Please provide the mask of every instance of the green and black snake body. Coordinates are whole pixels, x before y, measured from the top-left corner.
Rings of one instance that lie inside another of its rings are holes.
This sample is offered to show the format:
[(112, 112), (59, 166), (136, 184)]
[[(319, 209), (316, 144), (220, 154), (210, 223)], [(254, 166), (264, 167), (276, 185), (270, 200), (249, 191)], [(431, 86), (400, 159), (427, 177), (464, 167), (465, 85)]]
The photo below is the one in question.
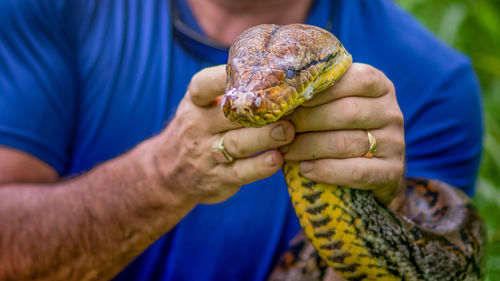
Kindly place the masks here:
[[(371, 192), (311, 181), (300, 175), (298, 162), (285, 162), (283, 169), (293, 205), (305, 233), (324, 262), (347, 280), (480, 280), (483, 276), (484, 249), (486, 240), (484, 224), (465, 195), (455, 188), (435, 180), (411, 179), (407, 181), (406, 201), (399, 210), (391, 210), (377, 202)], [(352, 58), (339, 41), (331, 33), (313, 26), (296, 24), (287, 26), (261, 25), (250, 29), (242, 33), (231, 47), (227, 67), (227, 84), (226, 93), (222, 101), (222, 108), (227, 118), (246, 126), (259, 127), (276, 121), (319, 92), (335, 83), (351, 65)], [(293, 260), (272, 275), (274, 279), (293, 279)]]

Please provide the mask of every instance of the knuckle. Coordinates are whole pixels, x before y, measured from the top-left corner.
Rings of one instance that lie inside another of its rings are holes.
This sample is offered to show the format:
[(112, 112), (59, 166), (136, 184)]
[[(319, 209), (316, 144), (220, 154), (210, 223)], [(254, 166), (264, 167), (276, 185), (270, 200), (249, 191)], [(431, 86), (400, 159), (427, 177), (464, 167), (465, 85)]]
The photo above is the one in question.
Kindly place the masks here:
[(368, 183), (372, 180), (370, 177), (369, 169), (366, 168), (356, 167), (352, 169), (350, 174), (351, 176), (351, 180), (353, 184), (353, 187), (362, 188), (366, 187)]
[(201, 90), (199, 85), (200, 83), (201, 78), (201, 73), (203, 70), (193, 75), (188, 86), (188, 92), (190, 97), (193, 102), (199, 101), (201, 99), (202, 95)]
[(231, 176), (232, 180), (231, 182), (236, 184), (242, 181), (244, 177), (243, 170), (241, 169), (236, 168), (232, 168), (231, 171)]
[(396, 179), (398, 179), (402, 178), (405, 172), (405, 166), (404, 161), (398, 161), (396, 165)]
[(229, 153), (237, 157), (244, 155), (245, 151), (245, 150), (241, 144), (241, 142), (239, 138), (233, 134), (226, 134), (224, 137), (224, 144)]
[(374, 89), (379, 79), (379, 72), (374, 68), (368, 65), (361, 65), (359, 69), (359, 83), (362, 88), (366, 90), (370, 90)]
[(391, 165), (391, 170), (386, 172), (386, 178), (387, 182), (392, 183), (397, 182), (401, 179), (404, 174), (404, 165), (402, 161), (394, 161), (396, 162)]
[(188, 98), (184, 97), (179, 104), (178, 108), (175, 114), (176, 117), (179, 116), (192, 114), (193, 108), (193, 104)]
[(304, 122), (307, 116), (309, 116), (304, 112), (309, 111), (305, 108), (299, 108), (294, 111), (290, 117), (291, 122), (292, 122), (295, 127), (296, 130), (300, 131), (304, 127), (303, 124), (308, 122)]
[(406, 143), (405, 139), (404, 134), (401, 134), (400, 143), (400, 150), (398, 151), (399, 153), (400, 160), (403, 164), (403, 172), (405, 168), (404, 166), (405, 156), (406, 147)]
[(327, 147), (330, 153), (335, 156), (352, 156), (353, 141), (344, 135), (340, 135), (342, 136), (331, 137), (329, 138), (327, 143)]
[[(359, 118), (359, 108), (358, 104), (354, 98), (346, 98), (345, 97), (343, 106), (342, 119), (349, 123), (351, 123), (355, 121)], [(334, 113), (336, 117), (339, 114), (335, 112)]]
[(346, 136), (342, 136), (341, 138), (342, 144), (342, 155), (347, 156), (354, 156), (353, 153), (353, 146), (355, 142), (353, 142), (350, 138)]
[[(381, 146), (381, 153), (388, 157), (404, 161), (405, 144), (405, 140), (403, 132), (398, 132), (390, 134), (390, 137), (386, 137), (381, 140), (380, 144)], [(382, 151), (386, 151), (385, 153), (383, 152)]]
[(388, 122), (389, 123), (394, 125), (398, 127), (403, 127), (404, 125), (404, 117), (401, 111), (398, 106), (392, 106), (391, 109), (386, 109), (384, 112), (385, 117)]
[(405, 136), (403, 131), (401, 130), (400, 130), (394, 134), (393, 135), (393, 139), (395, 140), (395, 144), (399, 146), (404, 148), (405, 144)]
[(387, 83), (388, 87), (388, 93), (390, 93), (393, 97), (394, 95), (394, 99), (396, 96), (396, 92), (394, 84), (390, 79), (386, 78)]
[(364, 169), (356, 168), (351, 171), (351, 179), (354, 184), (353, 188), (354, 187), (361, 187), (365, 185), (367, 181), (367, 174), (365, 170)]
[(394, 114), (391, 115), (391, 119), (394, 124), (398, 127), (400, 128), (404, 127), (404, 118), (401, 112), (399, 110), (392, 113)]

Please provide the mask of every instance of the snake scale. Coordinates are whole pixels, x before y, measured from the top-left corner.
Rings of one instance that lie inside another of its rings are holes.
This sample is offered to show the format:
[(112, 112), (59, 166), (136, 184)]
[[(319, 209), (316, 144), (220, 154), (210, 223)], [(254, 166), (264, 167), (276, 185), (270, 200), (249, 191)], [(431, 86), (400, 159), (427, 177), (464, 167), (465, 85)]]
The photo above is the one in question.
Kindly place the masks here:
[[(393, 211), (378, 203), (371, 192), (310, 181), (299, 173), (298, 163), (286, 161), (283, 170), (292, 202), (305, 234), (326, 264), (347, 280), (479, 280), (483, 278), (484, 250), (486, 240), (484, 224), (466, 196), (455, 188), (436, 180), (412, 179), (407, 181), (406, 200), (401, 210)], [(319, 92), (334, 84), (350, 66), (352, 58), (337, 38), (326, 30), (302, 24), (284, 25), (261, 25), (248, 29), (238, 37), (231, 47), (227, 67), (226, 91), (221, 105), (226, 117), (245, 126), (260, 127), (276, 121)]]

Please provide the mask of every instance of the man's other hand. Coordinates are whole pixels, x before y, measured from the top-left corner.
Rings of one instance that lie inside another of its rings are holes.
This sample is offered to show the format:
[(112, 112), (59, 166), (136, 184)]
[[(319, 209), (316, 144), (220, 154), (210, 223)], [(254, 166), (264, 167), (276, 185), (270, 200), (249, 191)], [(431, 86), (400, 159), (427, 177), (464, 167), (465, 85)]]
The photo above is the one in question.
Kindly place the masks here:
[[(393, 84), (382, 72), (369, 65), (354, 63), (336, 85), (319, 94), (294, 112), (290, 117), (298, 134), (292, 144), (283, 148), (284, 158), (291, 161), (300, 161), (301, 173), (306, 177), (315, 181), (336, 184), (361, 189), (371, 189), (380, 203), (388, 204), (397, 194), (403, 182), (405, 146), (404, 135), (403, 116), (398, 105)], [(372, 158), (364, 157), (370, 147), (367, 130), (376, 138), (376, 150)]]
[[(225, 118), (220, 107), (221, 97), (224, 93), (226, 76), (225, 65), (203, 69), (193, 76), (185, 96), (179, 106), (176, 115), (168, 127), (156, 140), (158, 150), (154, 152), (153, 161), (158, 178), (176, 194), (181, 194), (194, 198), (201, 203), (215, 203), (223, 201), (236, 193), (241, 186), (270, 176), (282, 168), (283, 160), (282, 154), (276, 149), (291, 142), (295, 134), (294, 126), (288, 121), (282, 121), (260, 128), (245, 128), (240, 125), (232, 123)], [(223, 146), (235, 158), (234, 162), (226, 164), (217, 162), (211, 152), (211, 146), (223, 135)]]

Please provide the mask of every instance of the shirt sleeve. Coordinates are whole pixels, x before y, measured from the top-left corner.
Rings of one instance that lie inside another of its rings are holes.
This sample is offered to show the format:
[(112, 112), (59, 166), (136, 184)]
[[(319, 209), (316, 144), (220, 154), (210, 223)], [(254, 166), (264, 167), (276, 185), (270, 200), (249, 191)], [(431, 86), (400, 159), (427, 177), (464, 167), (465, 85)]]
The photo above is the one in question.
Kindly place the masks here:
[(71, 151), (71, 144), (76, 118), (76, 107), (77, 91), (72, 52), (65, 28), (64, 19), (62, 15), (62, 4), (53, 0), (42, 1), (32, 0), (0, 0), (0, 145), (10, 147), (21, 150), (33, 155), (52, 166), (61, 175), (68, 168)]
[(480, 90), (476, 77), (468, 59), (461, 57), (464, 59), (445, 75), (435, 81), (426, 98), (416, 107), (416, 111), (412, 112), (406, 121), (405, 129), (412, 134), (406, 134), (407, 156), (407, 172), (408, 176), (424, 177), (438, 179), (458, 187), (465, 191), (469, 196), (473, 194), (482, 152), (482, 139), (484, 131)]

